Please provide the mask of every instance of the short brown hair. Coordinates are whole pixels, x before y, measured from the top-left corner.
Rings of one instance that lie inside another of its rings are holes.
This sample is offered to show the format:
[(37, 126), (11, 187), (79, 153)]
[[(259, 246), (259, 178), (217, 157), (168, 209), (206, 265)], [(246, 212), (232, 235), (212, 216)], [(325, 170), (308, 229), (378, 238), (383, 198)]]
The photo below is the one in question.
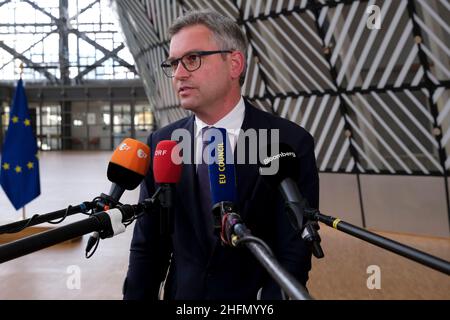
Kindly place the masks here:
[(204, 25), (212, 32), (215, 40), (221, 51), (222, 50), (234, 50), (239, 51), (245, 56), (244, 69), (240, 77), (239, 82), (241, 86), (244, 85), (247, 66), (247, 41), (245, 36), (238, 24), (230, 18), (222, 15), (215, 11), (208, 9), (202, 10), (189, 11), (182, 16), (179, 17), (173, 22), (168, 31), (170, 38), (186, 27), (197, 25)]

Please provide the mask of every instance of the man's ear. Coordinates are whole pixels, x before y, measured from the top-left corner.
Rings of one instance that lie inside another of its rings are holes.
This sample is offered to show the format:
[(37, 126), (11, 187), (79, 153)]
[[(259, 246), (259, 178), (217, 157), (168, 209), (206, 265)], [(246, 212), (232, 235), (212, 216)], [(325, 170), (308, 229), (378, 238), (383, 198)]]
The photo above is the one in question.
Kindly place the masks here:
[(233, 80), (235, 79), (239, 79), (241, 75), (244, 70), (246, 61), (244, 55), (239, 51), (232, 51), (234, 52), (230, 53), (231, 59), (231, 76)]

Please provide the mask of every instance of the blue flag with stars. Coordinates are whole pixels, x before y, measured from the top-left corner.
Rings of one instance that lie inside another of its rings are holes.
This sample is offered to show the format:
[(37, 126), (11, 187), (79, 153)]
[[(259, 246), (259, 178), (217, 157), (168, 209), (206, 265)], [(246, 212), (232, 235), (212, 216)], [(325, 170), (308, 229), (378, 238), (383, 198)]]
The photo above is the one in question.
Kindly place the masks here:
[(10, 120), (3, 147), (2, 153), (0, 175), (0, 183), (3, 189), (16, 210), (20, 209), (35, 198), (40, 195), (40, 189), (39, 166), (37, 155), (38, 148), (37, 147), (36, 139), (33, 133), (26, 95), (22, 79), (20, 79), (17, 85), (12, 106), (10, 113)]

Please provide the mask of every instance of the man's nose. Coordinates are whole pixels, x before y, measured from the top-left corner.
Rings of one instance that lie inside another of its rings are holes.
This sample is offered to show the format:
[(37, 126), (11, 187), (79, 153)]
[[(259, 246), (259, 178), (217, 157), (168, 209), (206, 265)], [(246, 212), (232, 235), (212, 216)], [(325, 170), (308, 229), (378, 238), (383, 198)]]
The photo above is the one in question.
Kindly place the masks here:
[(185, 68), (181, 62), (179, 62), (177, 67), (174, 71), (174, 78), (177, 79), (182, 79), (186, 78), (190, 76), (190, 72)]

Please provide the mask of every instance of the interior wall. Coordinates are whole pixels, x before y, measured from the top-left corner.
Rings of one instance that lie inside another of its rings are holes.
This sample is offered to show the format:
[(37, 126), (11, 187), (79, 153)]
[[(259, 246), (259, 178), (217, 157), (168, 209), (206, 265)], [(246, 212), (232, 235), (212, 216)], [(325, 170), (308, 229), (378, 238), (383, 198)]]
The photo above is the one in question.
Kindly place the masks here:
[(375, 175), (360, 175), (360, 188), (356, 175), (320, 173), (320, 209), (322, 213), (336, 217), (353, 224), (362, 227), (364, 218), (366, 228), (376, 230), (439, 237), (450, 237), (449, 220), (446, 203), (444, 178), (440, 177)]

